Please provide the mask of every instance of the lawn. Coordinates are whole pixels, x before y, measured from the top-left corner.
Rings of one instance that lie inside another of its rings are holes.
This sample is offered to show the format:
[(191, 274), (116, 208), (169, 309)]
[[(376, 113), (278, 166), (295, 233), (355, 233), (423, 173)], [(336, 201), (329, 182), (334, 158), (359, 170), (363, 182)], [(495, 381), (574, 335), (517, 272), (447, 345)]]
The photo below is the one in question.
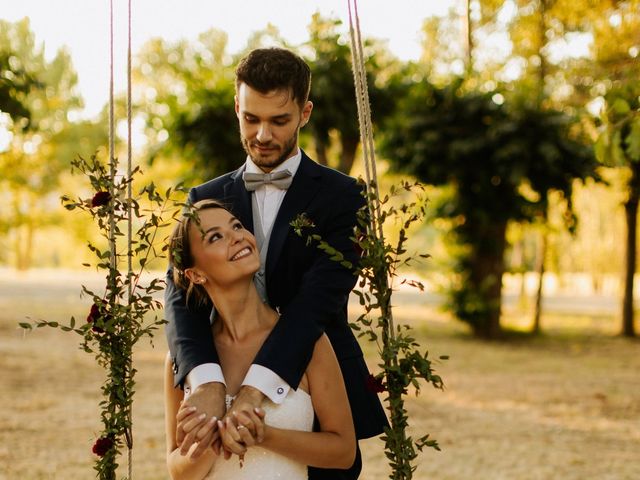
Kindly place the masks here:
[[(472, 339), (463, 325), (450, 320), (418, 299), (407, 303), (402, 296), (395, 311), (396, 320), (412, 324), (419, 339), (434, 358), (447, 354), (451, 359), (435, 364), (446, 384), (443, 392), (426, 387), (419, 396), (408, 398), (413, 435), (428, 433), (440, 443), (442, 451), (428, 450), (420, 455), (415, 479), (519, 479), (640, 479), (640, 343), (613, 336), (617, 326), (610, 317), (588, 318), (567, 315), (544, 317), (545, 335), (535, 338), (514, 334), (510, 340), (488, 343)], [(65, 321), (70, 315), (85, 318), (87, 299), (78, 299), (79, 284), (100, 284), (94, 277), (65, 273), (44, 273), (22, 277), (0, 271), (0, 368), (3, 380), (0, 401), (0, 479), (93, 479), (91, 447), (100, 428), (97, 407), (103, 375), (91, 356), (78, 349), (76, 335), (45, 329), (24, 335), (16, 325), (26, 317)], [(162, 363), (167, 349), (163, 334), (157, 335), (154, 348), (145, 342), (137, 348), (134, 361), (138, 371), (138, 386), (134, 408), (134, 479), (165, 479), (162, 390)], [(381, 443), (377, 438), (362, 442), (365, 467), (361, 478), (377, 480), (389, 476)], [(521, 316), (507, 311), (507, 321), (514, 326), (523, 320)], [(365, 344), (368, 360), (375, 369), (375, 349)]]

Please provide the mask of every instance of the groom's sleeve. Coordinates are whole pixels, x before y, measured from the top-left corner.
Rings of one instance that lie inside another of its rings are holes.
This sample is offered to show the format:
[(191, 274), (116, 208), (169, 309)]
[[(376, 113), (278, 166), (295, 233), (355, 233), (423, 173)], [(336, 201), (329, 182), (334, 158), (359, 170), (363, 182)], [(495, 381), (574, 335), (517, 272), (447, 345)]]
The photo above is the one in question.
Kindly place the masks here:
[[(290, 388), (297, 388), (313, 352), (315, 343), (324, 331), (329, 322), (342, 315), (350, 293), (358, 278), (353, 271), (342, 266), (312, 244), (308, 248), (316, 249), (314, 262), (304, 274), (298, 290), (294, 297), (282, 311), (280, 319), (258, 353), (250, 370), (249, 378), (255, 370), (256, 376), (269, 385), (270, 392), (258, 385), (254, 385), (276, 403), (282, 401)], [(323, 223), (322, 230), (316, 232), (332, 247), (338, 250), (356, 267), (359, 258), (353, 239), (358, 212), (365, 203), (361, 188), (354, 180), (328, 201), (326, 207), (327, 218)], [(276, 375), (265, 376), (259, 372), (269, 370)], [(304, 236), (310, 233), (302, 231)]]
[[(171, 356), (174, 376), (175, 386), (188, 384), (193, 392), (200, 384), (216, 381), (225, 383), (214, 346), (210, 323), (211, 308), (188, 301), (185, 292), (176, 286), (173, 280), (172, 268), (168, 268), (165, 292), (165, 317), (167, 321), (165, 331)], [(188, 197), (188, 202), (193, 205), (198, 199), (196, 188), (191, 188)]]
[(171, 270), (169, 268), (166, 279), (164, 315), (167, 321), (165, 331), (169, 348), (171, 355), (175, 386), (183, 385), (189, 374), (188, 381), (193, 391), (200, 384), (212, 381), (223, 381), (217, 355), (215, 351), (210, 324), (210, 308), (196, 305), (191, 302), (187, 303), (185, 292), (174, 284)]

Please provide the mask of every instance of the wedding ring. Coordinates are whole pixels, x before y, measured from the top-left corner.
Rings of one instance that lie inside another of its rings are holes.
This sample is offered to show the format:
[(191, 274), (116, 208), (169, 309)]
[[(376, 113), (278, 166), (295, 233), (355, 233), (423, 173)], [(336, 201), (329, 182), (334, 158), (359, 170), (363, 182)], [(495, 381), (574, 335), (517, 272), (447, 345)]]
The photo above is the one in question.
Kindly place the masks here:
[(243, 429), (246, 428), (244, 425), (239, 425), (237, 428), (237, 430)]

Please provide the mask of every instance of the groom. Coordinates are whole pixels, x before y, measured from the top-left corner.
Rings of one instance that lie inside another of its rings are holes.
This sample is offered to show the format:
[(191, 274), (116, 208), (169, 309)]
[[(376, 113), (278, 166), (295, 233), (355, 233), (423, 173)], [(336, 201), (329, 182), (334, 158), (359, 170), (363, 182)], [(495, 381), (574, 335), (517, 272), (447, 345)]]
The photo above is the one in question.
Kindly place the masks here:
[[(256, 277), (256, 284), (264, 299), (281, 314), (280, 319), (258, 353), (232, 406), (232, 410), (250, 410), (268, 398), (277, 404), (282, 402), (291, 388), (296, 389), (311, 357), (315, 343), (323, 331), (328, 335), (339, 361), (350, 401), (357, 438), (362, 440), (382, 433), (386, 418), (376, 393), (367, 388), (368, 371), (360, 348), (348, 324), (347, 311), (348, 296), (358, 278), (305, 240), (293, 231), (290, 222), (303, 212), (313, 223), (313, 230), (354, 264), (359, 260), (352, 241), (357, 211), (365, 203), (355, 179), (314, 163), (298, 146), (298, 132), (309, 120), (313, 105), (308, 99), (311, 77), (309, 67), (300, 57), (283, 48), (255, 49), (237, 65), (235, 109), (239, 122), (242, 144), (247, 154), (246, 163), (240, 168), (192, 189), (189, 194), (190, 203), (209, 198), (219, 199), (228, 204), (235, 215), (256, 237), (260, 251), (262, 265)], [(185, 402), (210, 416), (224, 417), (225, 386), (211, 334), (209, 312), (187, 303), (184, 292), (176, 288), (169, 274), (165, 296), (166, 332), (172, 357), (176, 384), (190, 389), (192, 393)], [(354, 464), (349, 470), (309, 469), (309, 479), (357, 479), (362, 467), (359, 449)], [(195, 440), (208, 446), (213, 437), (200, 438), (204, 429), (187, 431), (179, 424), (178, 435), (184, 453)]]

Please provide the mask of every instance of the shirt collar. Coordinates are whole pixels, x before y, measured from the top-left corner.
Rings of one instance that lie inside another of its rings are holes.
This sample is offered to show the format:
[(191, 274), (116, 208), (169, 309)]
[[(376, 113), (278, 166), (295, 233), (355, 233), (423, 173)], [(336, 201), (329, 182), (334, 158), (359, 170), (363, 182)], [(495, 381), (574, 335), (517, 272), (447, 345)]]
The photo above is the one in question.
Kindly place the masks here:
[[(288, 170), (294, 177), (300, 164), (301, 163), (302, 155), (300, 148), (298, 148), (296, 154), (286, 160), (281, 164), (274, 168), (271, 173), (284, 170)], [(252, 173), (264, 173), (253, 161), (248, 155), (247, 157), (245, 167), (245, 171)]]

